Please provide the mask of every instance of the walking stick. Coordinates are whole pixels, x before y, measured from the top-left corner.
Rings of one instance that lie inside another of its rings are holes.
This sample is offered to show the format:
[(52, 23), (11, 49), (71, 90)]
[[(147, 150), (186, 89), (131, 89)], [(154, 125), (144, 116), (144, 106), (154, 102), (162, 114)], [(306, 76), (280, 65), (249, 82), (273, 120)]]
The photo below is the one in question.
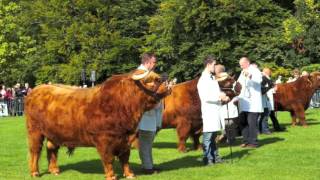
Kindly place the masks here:
[(226, 128), (229, 129), (225, 132), (227, 132), (227, 138), (229, 146), (230, 151), (230, 155), (231, 165), (233, 162), (233, 156), (232, 149), (232, 145), (230, 137), (230, 133), (231, 127), (230, 122), (229, 113), (228, 103), (226, 104), (227, 110), (227, 118), (228, 124), (230, 127)]

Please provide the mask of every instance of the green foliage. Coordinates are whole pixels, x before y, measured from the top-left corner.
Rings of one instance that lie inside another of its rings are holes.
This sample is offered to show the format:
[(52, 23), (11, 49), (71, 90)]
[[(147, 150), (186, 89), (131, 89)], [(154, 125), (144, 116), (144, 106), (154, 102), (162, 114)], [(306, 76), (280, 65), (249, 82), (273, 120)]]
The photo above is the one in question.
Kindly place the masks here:
[(295, 0), (294, 2), (296, 9), (296, 13), (292, 16), (284, 21), (284, 25), (285, 31), (284, 35), (287, 43), (293, 43), (298, 40), (303, 40), (299, 46), (304, 49), (302, 52), (296, 51), (296, 49), (292, 49), (287, 51), (287, 56), (288, 62), (285, 63), (289, 66), (300, 67), (307, 65), (311, 63), (320, 63), (320, 35), (319, 37), (320, 29), (320, 14), (319, 16), (320, 8), (320, 2), (312, 0)]
[(305, 27), (294, 17), (293, 17), (286, 19), (283, 23), (283, 25), (285, 30), (284, 35), (285, 40), (287, 43), (291, 43), (292, 41), (293, 40), (298, 38), (302, 36), (303, 33), (305, 33)]
[(261, 65), (262, 70), (264, 68), (270, 68), (272, 72), (272, 73), (271, 77), (275, 80), (276, 80), (278, 76), (282, 76), (284, 81), (285, 80), (287, 79), (291, 76), (291, 72), (292, 70), (288, 68), (286, 68), (276, 65), (276, 63), (273, 62), (269, 63), (265, 63)]
[(310, 64), (312, 65), (305, 66), (301, 68), (301, 71), (306, 71), (310, 73), (313, 72), (318, 71), (319, 73), (320, 69), (320, 64)]
[[(178, 0), (120, 0), (116, 1), (96, 0), (87, 1), (83, 0), (72, 1), (58, 0), (22, 0), (16, 1), (0, 0), (0, 81), (10, 86), (17, 82), (28, 82), (32, 84), (40, 84), (50, 81), (55, 83), (82, 84), (80, 76), (83, 68), (87, 71), (86, 79), (89, 79), (89, 72), (93, 70), (97, 71), (97, 82), (101, 82), (111, 75), (127, 72), (137, 67), (140, 62), (140, 54), (147, 51), (153, 51), (157, 53), (159, 61), (157, 71), (167, 71), (171, 77), (175, 76), (181, 81), (193, 78), (201, 73), (203, 59), (208, 55), (214, 55), (230, 70), (239, 71), (238, 59), (244, 55), (262, 64), (272, 63), (276, 66), (283, 67), (278, 74), (286, 74), (284, 69), (300, 68), (320, 61), (320, 2), (312, 0), (240, 0), (236, 1), (230, 0), (205, 1), (197, 0), (182, 1)], [(300, 46), (305, 50), (299, 53), (293, 42), (301, 40)]]
[(146, 49), (151, 49), (156, 51), (159, 55), (164, 63), (164, 69), (171, 67), (171, 76), (177, 76), (181, 80), (193, 78), (202, 68), (202, 62), (204, 57), (211, 54), (217, 57), (224, 64), (228, 67), (234, 69), (238, 66), (238, 59), (245, 54), (255, 61), (267, 62), (273, 60), (281, 61), (286, 55), (282, 50), (285, 43), (282, 39), (282, 22), (288, 15), (284, 10), (266, 0), (260, 1), (249, 0), (231, 1), (224, 0), (216, 1), (203, 1), (195, 0), (189, 1), (165, 0), (160, 3), (160, 8), (157, 14), (150, 19), (150, 30), (152, 34), (146, 36)]
[(12, 85), (19, 81), (26, 81), (28, 78), (23, 74), (23, 70), (25, 65), (25, 61), (27, 56), (32, 54), (36, 51), (35, 42), (31, 37), (25, 34), (24, 28), (19, 25), (19, 17), (23, 10), (20, 5), (14, 2), (0, 1), (0, 70), (0, 82), (4, 82), (9, 85)]
[[(85, 1), (74, 1), (54, 0), (50, 1), (42, 0), (33, 0), (33, 4), (26, 0), (22, 2), (27, 16), (23, 17), (24, 21), (23, 25), (28, 28), (28, 33), (33, 39), (37, 40), (38, 51), (30, 57), (30, 64), (37, 64), (34, 70), (37, 84), (43, 83), (50, 81), (57, 83), (80, 84), (80, 76), (82, 69), (86, 69), (86, 72), (93, 70), (97, 71), (97, 78), (99, 82), (114, 74), (127, 72), (133, 69), (139, 64), (140, 48), (143, 44), (143, 36), (148, 29), (147, 18), (154, 13), (157, 6), (156, 1), (145, 1), (141, 0), (129, 1), (122, 0), (118, 1), (103, 1), (99, 0)], [(89, 72), (85, 75), (89, 78)]]

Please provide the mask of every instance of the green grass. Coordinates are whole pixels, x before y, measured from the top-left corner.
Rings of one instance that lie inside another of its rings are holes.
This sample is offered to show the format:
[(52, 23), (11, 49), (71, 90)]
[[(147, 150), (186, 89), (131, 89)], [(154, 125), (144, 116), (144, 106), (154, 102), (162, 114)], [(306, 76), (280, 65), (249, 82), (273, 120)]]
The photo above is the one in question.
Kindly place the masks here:
[[(138, 179), (175, 179), (179, 180), (184, 179), (269, 179), (320, 179), (320, 111), (316, 109), (307, 111), (307, 116), (308, 128), (298, 127), (291, 127), (289, 113), (279, 113), (280, 124), (287, 126), (287, 132), (274, 133), (271, 135), (265, 135), (258, 137), (262, 146), (257, 149), (243, 149), (239, 148), (240, 139), (238, 140), (237, 145), (233, 146), (233, 163), (230, 162), (209, 167), (203, 167), (201, 161), (202, 151), (191, 151), (185, 154), (179, 153), (176, 149), (176, 135), (174, 130), (170, 129), (166, 130), (162, 130), (156, 138), (153, 151), (155, 164), (163, 170), (160, 174), (154, 175), (141, 175), (140, 162), (137, 150), (132, 150), (130, 160), (131, 167), (138, 176)], [(20, 117), (10, 117), (6, 118), (0, 117), (0, 180), (23, 179), (32, 179), (29, 174), (28, 163), (28, 157), (26, 131), (24, 118)], [(61, 173), (58, 177), (47, 173), (47, 163), (45, 155), (44, 151), (40, 160), (40, 167), (41, 179), (45, 180), (50, 179), (58, 180), (75, 179), (80, 180), (103, 179), (104, 175), (99, 156), (94, 148), (77, 148), (73, 157), (68, 157), (66, 153), (66, 148), (61, 148), (59, 155), (59, 162)], [(221, 145), (219, 150), (221, 155), (226, 159), (230, 159), (230, 151), (228, 146)], [(117, 176), (123, 179), (121, 175), (122, 173), (117, 160), (115, 164)], [(191, 147), (191, 142), (189, 142), (187, 147)]]

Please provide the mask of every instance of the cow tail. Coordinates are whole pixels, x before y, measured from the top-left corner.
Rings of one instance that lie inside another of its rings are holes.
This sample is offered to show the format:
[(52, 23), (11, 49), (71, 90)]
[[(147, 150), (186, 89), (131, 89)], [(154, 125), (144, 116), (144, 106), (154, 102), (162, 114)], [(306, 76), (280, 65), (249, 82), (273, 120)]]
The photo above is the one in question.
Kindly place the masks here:
[(69, 157), (73, 155), (74, 153), (75, 148), (73, 147), (68, 147), (68, 149), (66, 153), (67, 153)]

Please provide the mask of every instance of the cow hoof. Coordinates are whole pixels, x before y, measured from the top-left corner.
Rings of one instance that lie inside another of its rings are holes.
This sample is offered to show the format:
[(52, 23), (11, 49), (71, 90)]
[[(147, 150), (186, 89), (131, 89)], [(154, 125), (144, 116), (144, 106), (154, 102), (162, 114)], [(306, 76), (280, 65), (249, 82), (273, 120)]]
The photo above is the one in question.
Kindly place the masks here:
[(180, 150), (181, 149), (177, 150), (181, 153), (187, 153), (187, 150), (186, 149)]
[(60, 172), (59, 168), (53, 168), (49, 170), (50, 173), (57, 176), (58, 174), (59, 176)]
[(60, 175), (59, 174), (59, 172), (53, 172), (55, 173), (50, 173), (56, 176)]
[(202, 150), (202, 146), (200, 145), (196, 146), (194, 148), (195, 151), (199, 151)]
[(117, 177), (115, 176), (111, 176), (113, 177), (106, 177), (106, 180), (117, 180)]
[(137, 177), (133, 174), (129, 175), (126, 176), (125, 174), (124, 177), (127, 179), (135, 179)]
[(40, 177), (40, 176), (39, 172), (33, 172), (32, 174), (31, 172), (31, 177)]
[(179, 147), (178, 150), (180, 153), (186, 153), (187, 151), (188, 150), (184, 147)]
[(119, 179), (115, 176), (111, 176), (113, 177), (106, 177), (106, 180), (115, 180)]

